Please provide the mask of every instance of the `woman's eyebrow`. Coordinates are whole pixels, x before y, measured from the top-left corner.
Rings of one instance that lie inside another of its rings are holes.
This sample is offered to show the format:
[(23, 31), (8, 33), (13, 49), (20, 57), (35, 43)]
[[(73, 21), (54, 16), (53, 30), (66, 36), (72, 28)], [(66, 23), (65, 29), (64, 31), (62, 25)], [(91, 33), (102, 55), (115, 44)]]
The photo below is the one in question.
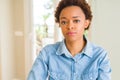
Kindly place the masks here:
[(74, 16), (71, 18), (80, 18), (80, 16)]
[[(80, 16), (74, 16), (71, 18), (80, 18)], [(65, 17), (60, 17), (60, 19), (68, 19)]]
[(66, 19), (66, 17), (60, 17), (60, 19)]

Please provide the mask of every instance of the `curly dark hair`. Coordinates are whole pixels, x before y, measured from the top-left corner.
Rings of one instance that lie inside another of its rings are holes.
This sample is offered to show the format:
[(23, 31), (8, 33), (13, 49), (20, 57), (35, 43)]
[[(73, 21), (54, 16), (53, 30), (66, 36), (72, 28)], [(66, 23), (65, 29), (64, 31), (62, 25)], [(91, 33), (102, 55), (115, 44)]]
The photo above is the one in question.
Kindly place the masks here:
[[(86, 19), (90, 20), (91, 22), (92, 18), (92, 14), (89, 4), (85, 1), (87, 0), (61, 0), (58, 5), (55, 11), (55, 16), (54, 14), (55, 18), (55, 20), (58, 24), (59, 22), (59, 18), (61, 11), (65, 8), (69, 6), (79, 6), (83, 11), (85, 15)], [(89, 27), (88, 25), (88, 27), (87, 30)]]

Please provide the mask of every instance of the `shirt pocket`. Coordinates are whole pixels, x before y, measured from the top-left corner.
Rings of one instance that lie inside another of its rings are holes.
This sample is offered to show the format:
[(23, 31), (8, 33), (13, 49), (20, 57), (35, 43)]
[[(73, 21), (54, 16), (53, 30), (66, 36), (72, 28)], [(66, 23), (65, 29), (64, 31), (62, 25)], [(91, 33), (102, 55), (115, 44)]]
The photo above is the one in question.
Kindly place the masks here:
[(49, 72), (49, 80), (67, 80), (66, 75), (64, 73), (58, 72)]
[(90, 72), (82, 74), (82, 80), (97, 80), (98, 73), (96, 72)]

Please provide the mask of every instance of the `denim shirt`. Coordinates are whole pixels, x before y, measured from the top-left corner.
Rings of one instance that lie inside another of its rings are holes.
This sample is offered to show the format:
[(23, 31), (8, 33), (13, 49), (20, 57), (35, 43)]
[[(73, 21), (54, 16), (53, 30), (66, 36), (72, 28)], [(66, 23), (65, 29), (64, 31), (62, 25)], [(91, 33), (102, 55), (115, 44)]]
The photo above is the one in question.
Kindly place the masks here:
[(36, 59), (28, 76), (27, 80), (111, 80), (111, 71), (110, 62), (106, 51), (102, 48), (90, 42), (86, 39), (87, 41), (86, 45), (82, 51), (83, 52), (79, 53), (73, 57), (70, 53), (66, 47), (64, 40), (60, 42), (56, 42), (58, 43), (48, 45), (42, 49)]

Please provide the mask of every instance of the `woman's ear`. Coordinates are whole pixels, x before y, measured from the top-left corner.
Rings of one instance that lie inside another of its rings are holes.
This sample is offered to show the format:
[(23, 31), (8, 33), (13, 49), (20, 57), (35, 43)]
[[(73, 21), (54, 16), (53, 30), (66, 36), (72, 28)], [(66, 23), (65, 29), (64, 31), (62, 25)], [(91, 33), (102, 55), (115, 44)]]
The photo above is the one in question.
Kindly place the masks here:
[(87, 29), (89, 27), (90, 21), (91, 20), (86, 20), (85, 23), (85, 29)]

